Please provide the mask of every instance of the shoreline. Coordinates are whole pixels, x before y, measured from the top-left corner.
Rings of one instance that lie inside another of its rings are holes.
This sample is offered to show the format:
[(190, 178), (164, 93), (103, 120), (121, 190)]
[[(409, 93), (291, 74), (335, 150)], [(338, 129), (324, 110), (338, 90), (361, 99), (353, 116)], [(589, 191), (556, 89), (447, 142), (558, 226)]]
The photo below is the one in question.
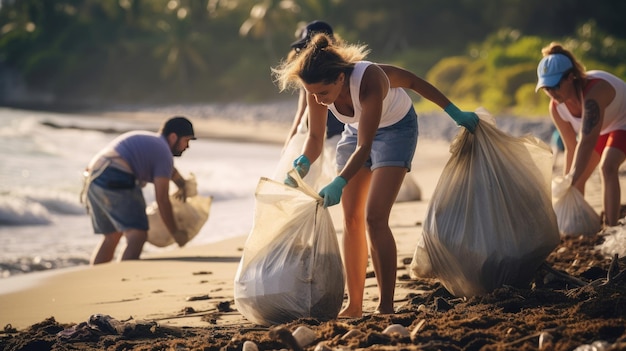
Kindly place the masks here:
[[(11, 108), (21, 110), (39, 112), (54, 112), (106, 118), (136, 122), (151, 123), (154, 129), (158, 129), (162, 121), (172, 116), (181, 115), (189, 118), (195, 124), (202, 124), (205, 128), (198, 137), (210, 137), (241, 142), (254, 141), (284, 144), (286, 133), (292, 124), (297, 105), (297, 99), (279, 99), (274, 101), (252, 103), (224, 102), (161, 105), (123, 104), (108, 106), (95, 105), (70, 108), (34, 108), (30, 109), (10, 106), (0, 106), (0, 108)], [(549, 144), (554, 128), (549, 116), (532, 117), (505, 114), (494, 115), (498, 128), (514, 136), (522, 136), (530, 133)], [(435, 107), (431, 110), (418, 111), (420, 138), (452, 140), (458, 128), (445, 112)]]

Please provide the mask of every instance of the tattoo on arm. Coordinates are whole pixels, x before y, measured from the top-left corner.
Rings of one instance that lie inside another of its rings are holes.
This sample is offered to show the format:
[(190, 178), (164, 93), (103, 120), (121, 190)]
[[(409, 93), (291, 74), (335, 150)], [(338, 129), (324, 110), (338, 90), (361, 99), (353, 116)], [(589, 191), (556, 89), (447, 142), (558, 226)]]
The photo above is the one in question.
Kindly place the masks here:
[(584, 111), (584, 115), (585, 119), (583, 123), (583, 130), (582, 130), (584, 134), (589, 134), (598, 124), (600, 120), (600, 109), (598, 103), (593, 99), (585, 101)]

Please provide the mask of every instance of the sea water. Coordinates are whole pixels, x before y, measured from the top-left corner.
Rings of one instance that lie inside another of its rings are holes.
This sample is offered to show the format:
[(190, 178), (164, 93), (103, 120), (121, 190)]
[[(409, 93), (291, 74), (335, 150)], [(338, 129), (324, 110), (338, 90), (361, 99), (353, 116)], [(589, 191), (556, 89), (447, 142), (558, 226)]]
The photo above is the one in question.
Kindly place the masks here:
[[(94, 234), (89, 217), (79, 198), (82, 187), (82, 172), (93, 155), (123, 131), (140, 129), (156, 131), (159, 127), (153, 123), (83, 115), (28, 111), (0, 108), (0, 277), (5, 278), (12, 275), (40, 270), (88, 264), (89, 258), (102, 236)], [(209, 219), (200, 232), (188, 245), (200, 245), (248, 234), (252, 224), (254, 207), (254, 192), (260, 177), (272, 175), (280, 156), (280, 145), (199, 139), (190, 142), (190, 146), (181, 157), (175, 158), (175, 165), (182, 175), (195, 174), (200, 195), (213, 197)], [(143, 188), (147, 204), (155, 200), (152, 183)], [(166, 248), (158, 248), (146, 243), (144, 252), (176, 249), (176, 244)]]

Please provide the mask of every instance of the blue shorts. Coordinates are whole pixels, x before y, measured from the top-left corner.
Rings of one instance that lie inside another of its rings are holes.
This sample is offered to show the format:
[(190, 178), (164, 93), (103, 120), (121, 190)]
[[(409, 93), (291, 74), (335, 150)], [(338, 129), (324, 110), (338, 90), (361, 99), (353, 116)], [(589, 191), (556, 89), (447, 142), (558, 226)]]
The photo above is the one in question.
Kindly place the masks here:
[[(372, 170), (381, 167), (403, 167), (410, 171), (412, 162), (415, 152), (418, 136), (418, 123), (417, 116), (412, 106), (404, 118), (390, 126), (378, 129), (374, 138), (370, 155), (364, 166)], [(348, 160), (355, 150), (357, 145), (357, 129), (347, 124), (337, 147), (336, 159), (338, 173), (344, 168)]]
[(88, 202), (94, 233), (99, 234), (107, 234), (115, 232), (122, 232), (131, 229), (148, 230), (148, 219), (146, 213), (146, 206), (141, 187), (134, 179), (133, 175), (122, 171), (112, 167), (107, 167), (104, 171), (89, 184), (87, 195)]

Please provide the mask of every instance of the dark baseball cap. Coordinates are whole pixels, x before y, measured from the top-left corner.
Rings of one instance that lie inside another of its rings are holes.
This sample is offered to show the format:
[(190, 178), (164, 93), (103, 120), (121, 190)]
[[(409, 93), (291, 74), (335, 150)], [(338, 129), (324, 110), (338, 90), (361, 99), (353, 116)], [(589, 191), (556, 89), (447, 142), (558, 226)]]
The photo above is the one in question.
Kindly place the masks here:
[(192, 124), (187, 118), (180, 116), (176, 116), (167, 120), (164, 124), (161, 129), (161, 134), (165, 136), (169, 135), (170, 133), (174, 133), (180, 137), (191, 136), (194, 141), (196, 139), (193, 128)]
[(300, 38), (296, 41), (291, 44), (291, 48), (301, 48), (305, 47), (314, 35), (320, 33), (324, 33), (328, 35), (333, 39), (333, 30), (331, 26), (327, 23), (322, 21), (317, 20), (307, 24), (307, 25), (302, 31)]

